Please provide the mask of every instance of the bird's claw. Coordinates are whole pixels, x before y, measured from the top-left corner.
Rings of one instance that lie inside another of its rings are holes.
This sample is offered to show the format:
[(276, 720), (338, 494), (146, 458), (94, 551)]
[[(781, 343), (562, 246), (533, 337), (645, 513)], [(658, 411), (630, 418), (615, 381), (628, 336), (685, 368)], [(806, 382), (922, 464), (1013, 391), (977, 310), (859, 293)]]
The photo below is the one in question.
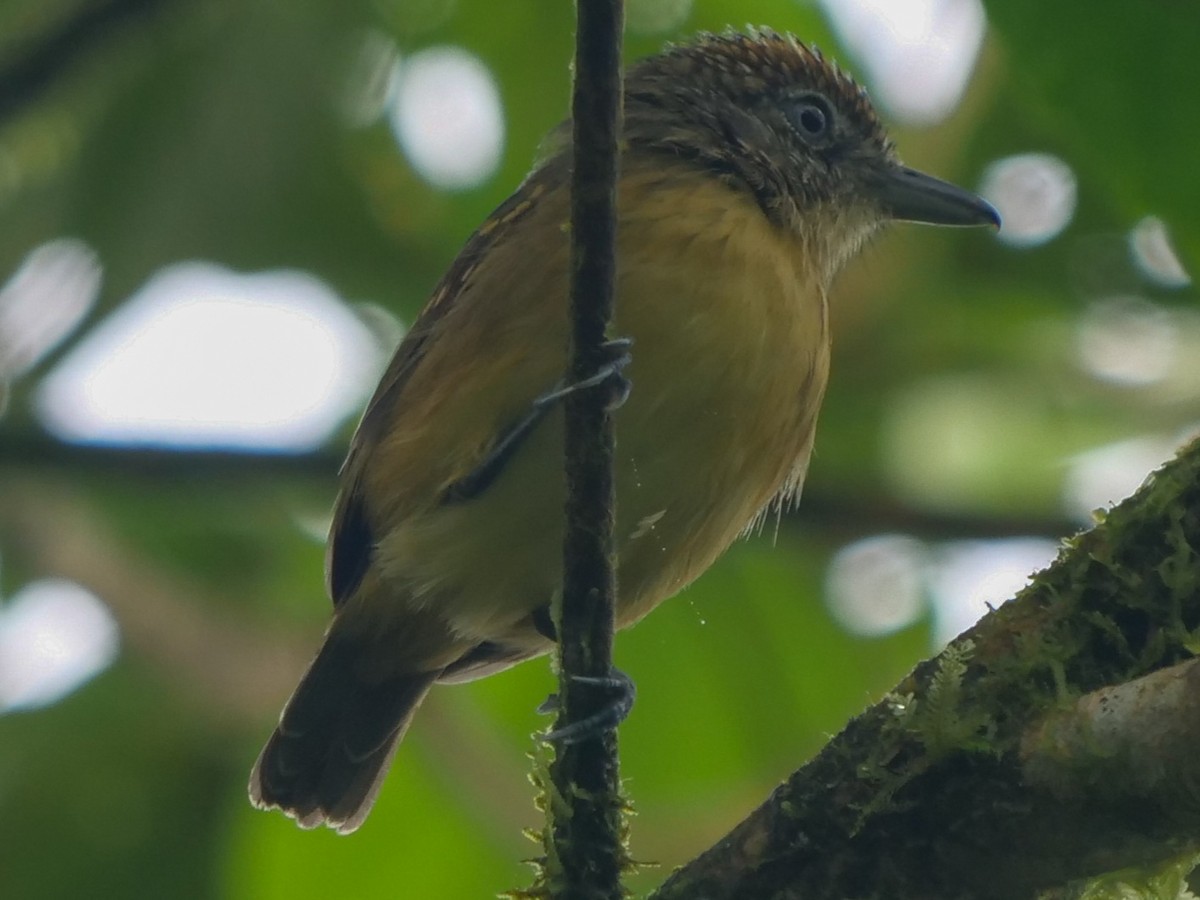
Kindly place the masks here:
[(583, 390), (599, 387), (605, 387), (610, 393), (606, 406), (609, 411), (615, 410), (624, 404), (631, 392), (631, 382), (622, 372), (632, 361), (630, 350), (633, 342), (631, 338), (617, 338), (604, 343), (601, 348), (607, 359), (592, 375), (579, 381), (559, 387), (539, 397), (536, 403), (540, 405), (548, 405), (559, 401), (568, 395)]
[[(596, 677), (588, 676), (572, 676), (572, 681), (606, 689), (610, 695), (608, 703), (598, 712), (583, 719), (552, 730), (542, 736), (542, 741), (563, 745), (573, 744), (615, 729), (629, 714), (636, 698), (636, 686), (629, 676), (614, 667), (607, 676)], [(561, 706), (558, 694), (551, 694), (538, 708), (538, 713), (549, 714), (560, 712)]]

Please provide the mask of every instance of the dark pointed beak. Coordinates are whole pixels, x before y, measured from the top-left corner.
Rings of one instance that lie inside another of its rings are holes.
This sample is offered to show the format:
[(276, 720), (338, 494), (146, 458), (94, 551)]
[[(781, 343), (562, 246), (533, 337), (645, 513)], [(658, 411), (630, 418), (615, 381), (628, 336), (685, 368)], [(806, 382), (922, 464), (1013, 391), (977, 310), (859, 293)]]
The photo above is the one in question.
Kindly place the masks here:
[(973, 193), (924, 173), (902, 166), (889, 166), (882, 174), (876, 184), (877, 197), (885, 213), (892, 219), (945, 226), (971, 226), (988, 225), (998, 229), (1001, 224), (1000, 216), (994, 207)]

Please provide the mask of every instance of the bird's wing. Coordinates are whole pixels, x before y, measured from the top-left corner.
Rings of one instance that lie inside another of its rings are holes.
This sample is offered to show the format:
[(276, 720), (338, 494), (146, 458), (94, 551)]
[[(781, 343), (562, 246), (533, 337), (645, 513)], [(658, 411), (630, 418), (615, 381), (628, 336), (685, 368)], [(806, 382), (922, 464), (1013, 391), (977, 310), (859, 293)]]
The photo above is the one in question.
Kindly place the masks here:
[[(327, 552), (326, 568), (327, 586), (335, 608), (355, 592), (369, 566), (373, 549), (378, 539), (365, 473), (377, 449), (392, 431), (405, 426), (404, 419), (415, 403), (425, 406), (409, 417), (429, 417), (427, 385), (414, 387), (415, 376), (439, 344), (453, 339), (454, 329), (445, 327), (447, 318), (459, 307), (475, 281), (481, 262), (499, 250), (503, 252), (519, 223), (547, 200), (566, 179), (565, 166), (553, 161), (538, 169), (475, 231), (436, 287), (433, 294), (395, 352), (360, 421), (340, 474), (340, 490), (335, 506)], [(503, 352), (489, 337), (475, 345), (473, 353), (464, 351), (462, 384), (439, 386), (449, 403), (471, 395), (471, 385), (466, 382), (472, 370), (486, 369), (479, 361), (480, 352)], [(477, 302), (503, 307), (509, 297), (486, 297)], [(464, 476), (471, 468), (468, 462), (451, 478)], [(554, 382), (552, 378), (546, 385), (533, 389), (529, 399)], [(495, 334), (495, 342), (503, 341), (503, 335)]]

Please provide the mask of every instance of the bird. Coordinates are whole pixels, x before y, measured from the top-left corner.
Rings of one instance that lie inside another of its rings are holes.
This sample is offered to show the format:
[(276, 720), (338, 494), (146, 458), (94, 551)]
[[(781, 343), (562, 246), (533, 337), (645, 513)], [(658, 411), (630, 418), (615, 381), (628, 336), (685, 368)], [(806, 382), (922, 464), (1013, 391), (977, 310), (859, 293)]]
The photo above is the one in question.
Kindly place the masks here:
[[(736, 538), (797, 499), (807, 471), (830, 364), (829, 288), (838, 272), (891, 221), (1000, 227), (995, 209), (966, 190), (904, 166), (865, 90), (819, 50), (790, 35), (763, 28), (702, 34), (635, 63), (625, 75), (617, 193), (616, 370), (632, 390), (616, 412), (617, 628), (629, 626), (702, 574)], [(323, 825), (348, 834), (364, 822), (415, 711), (433, 685), (478, 679), (554, 649), (551, 605), (561, 588), (563, 395), (568, 341), (570, 123), (553, 134), (542, 162), (469, 238), (395, 352), (354, 434), (340, 477), (325, 565), (334, 614), (320, 651), (300, 682), (252, 770), (249, 791), (255, 807), (280, 809), (305, 829)]]

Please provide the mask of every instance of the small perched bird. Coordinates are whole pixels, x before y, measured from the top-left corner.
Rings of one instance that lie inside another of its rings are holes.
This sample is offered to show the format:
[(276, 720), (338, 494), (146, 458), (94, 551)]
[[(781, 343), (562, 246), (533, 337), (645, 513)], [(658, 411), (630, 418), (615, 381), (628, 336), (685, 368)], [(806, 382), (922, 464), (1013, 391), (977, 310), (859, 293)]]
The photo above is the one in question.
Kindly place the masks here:
[[(630, 625), (699, 576), (757, 517), (796, 498), (806, 474), (830, 359), (827, 293), (835, 275), (883, 225), (896, 219), (945, 225), (1000, 225), (993, 207), (966, 191), (902, 166), (864, 91), (817, 51), (789, 36), (761, 30), (705, 36), (636, 63), (626, 77), (619, 181), (615, 334), (632, 339), (633, 355), (625, 373), (634, 388), (616, 415), (618, 627)], [(253, 804), (282, 810), (306, 828), (324, 824), (346, 833), (362, 825), (415, 710), (433, 684), (477, 679), (554, 648), (550, 604), (561, 587), (563, 504), (561, 389), (568, 345), (569, 148), (561, 145), (470, 238), (397, 350), (364, 414), (346, 459), (329, 542), (326, 580), (336, 611), (323, 644), (250, 774)]]

